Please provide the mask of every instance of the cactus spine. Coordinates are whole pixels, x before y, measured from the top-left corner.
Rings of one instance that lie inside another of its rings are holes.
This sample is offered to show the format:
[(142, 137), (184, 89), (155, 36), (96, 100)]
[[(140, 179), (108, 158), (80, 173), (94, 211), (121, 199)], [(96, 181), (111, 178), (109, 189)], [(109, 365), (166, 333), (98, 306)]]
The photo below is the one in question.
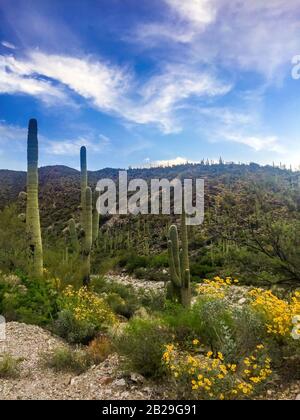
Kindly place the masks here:
[(190, 273), (189, 265), (188, 246), (188, 239), (185, 213), (183, 212), (181, 219), (181, 245), (182, 249), (180, 251), (178, 232), (176, 225), (172, 225), (169, 230), (168, 250), (169, 254), (169, 261), (171, 282), (169, 292), (169, 296), (173, 299), (179, 301), (184, 307), (190, 307), (191, 303)]
[(30, 262), (32, 273), (31, 273), (34, 278), (39, 279), (43, 277), (43, 254), (40, 221), (38, 195), (38, 143), (37, 130), (38, 132), (37, 122), (34, 118), (29, 121), (28, 131), (27, 152), (27, 196), (26, 219), (26, 224), (30, 257)]
[(88, 285), (90, 281), (90, 257), (92, 245), (92, 192), (90, 187), (87, 187), (85, 195), (83, 213), (84, 231), (84, 235), (82, 247), (83, 267), (83, 284)]

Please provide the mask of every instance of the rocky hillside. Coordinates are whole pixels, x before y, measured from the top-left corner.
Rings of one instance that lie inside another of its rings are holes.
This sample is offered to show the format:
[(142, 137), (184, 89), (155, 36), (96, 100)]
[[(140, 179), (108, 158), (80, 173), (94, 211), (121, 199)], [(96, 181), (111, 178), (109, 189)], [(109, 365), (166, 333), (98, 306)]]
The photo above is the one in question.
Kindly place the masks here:
[[(258, 185), (262, 183), (272, 189), (275, 183), (281, 188), (297, 184), (300, 173), (268, 166), (263, 167), (256, 164), (245, 165), (233, 164), (215, 164), (211, 165), (204, 163), (200, 164), (190, 164), (167, 167), (136, 169), (128, 169), (128, 179), (139, 178), (147, 180), (154, 178), (163, 178), (172, 179), (176, 177), (182, 178), (204, 178), (206, 187), (205, 192), (207, 196), (215, 196), (225, 187), (233, 188), (242, 184), (250, 182)], [(64, 166), (48, 166), (39, 169), (40, 191), (40, 202), (41, 218), (43, 227), (47, 227), (54, 222), (64, 222), (68, 220), (71, 214), (77, 215), (80, 192), (80, 171)], [(19, 171), (0, 170), (0, 210), (6, 205), (17, 200), (19, 192), (26, 190), (26, 173)], [(104, 178), (118, 179), (118, 169), (107, 168), (97, 171), (89, 171), (89, 184), (94, 187), (99, 179)]]

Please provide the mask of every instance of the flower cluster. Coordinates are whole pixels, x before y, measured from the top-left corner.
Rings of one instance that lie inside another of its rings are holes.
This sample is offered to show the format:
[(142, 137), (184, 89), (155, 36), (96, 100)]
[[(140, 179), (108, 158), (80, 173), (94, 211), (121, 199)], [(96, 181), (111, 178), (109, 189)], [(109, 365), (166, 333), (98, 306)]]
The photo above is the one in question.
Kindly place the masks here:
[(202, 283), (197, 285), (196, 290), (199, 295), (208, 295), (216, 298), (220, 298), (220, 299), (224, 298), (228, 289), (231, 285), (239, 283), (237, 279), (232, 279), (231, 277), (227, 277), (223, 279), (218, 276), (211, 280), (205, 279)]
[(70, 284), (63, 292), (60, 302), (60, 306), (61, 310), (68, 311), (72, 313), (76, 321), (81, 322), (89, 322), (93, 324), (105, 324), (109, 325), (114, 324), (116, 320), (114, 315), (105, 301), (100, 296), (84, 287), (82, 287), (78, 290), (75, 290)]
[(276, 336), (287, 337), (290, 335), (293, 328), (293, 320), (295, 316), (300, 315), (300, 292), (295, 292), (289, 301), (282, 300), (277, 297), (269, 290), (265, 290), (257, 288), (250, 291), (249, 294), (252, 299), (251, 306), (264, 316), (266, 325), (267, 332)]
[(263, 345), (258, 345), (253, 353), (237, 364), (227, 363), (221, 351), (215, 354), (211, 351), (205, 354), (200, 351), (199, 344), (199, 340), (193, 340), (194, 350), (189, 353), (180, 351), (176, 345), (172, 344), (168, 344), (163, 355), (163, 362), (178, 385), (186, 384), (190, 389), (193, 398), (202, 399), (239, 399), (251, 396), (263, 382), (265, 382), (272, 372), (270, 364), (271, 360), (265, 354)]

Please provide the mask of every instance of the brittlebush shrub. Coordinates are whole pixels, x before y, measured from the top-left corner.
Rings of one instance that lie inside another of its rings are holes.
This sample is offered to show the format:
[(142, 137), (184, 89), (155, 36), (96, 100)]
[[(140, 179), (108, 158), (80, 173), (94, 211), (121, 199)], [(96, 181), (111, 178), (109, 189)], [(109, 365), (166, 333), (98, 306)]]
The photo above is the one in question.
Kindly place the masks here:
[(251, 397), (254, 393), (258, 391), (267, 380), (272, 372), (270, 365), (271, 361), (265, 353), (263, 345), (258, 345), (252, 354), (242, 359), (239, 363), (235, 364), (228, 363), (221, 352), (214, 353), (211, 351), (205, 354), (201, 349), (199, 340), (193, 339), (193, 348), (189, 351), (181, 351), (178, 346), (171, 344), (167, 345), (163, 357), (163, 362), (176, 386), (178, 397), (206, 400), (242, 399)]
[(169, 305), (162, 317), (164, 321), (172, 330), (176, 338), (176, 340), (183, 344), (188, 340), (190, 340), (195, 336), (201, 336), (205, 343), (212, 348), (220, 348), (224, 338), (224, 332), (233, 329), (234, 323), (232, 313), (229, 306), (224, 300), (214, 298), (207, 296), (200, 296), (197, 300), (191, 308), (192, 309), (186, 309), (179, 305)]
[(221, 299), (225, 297), (228, 290), (231, 285), (239, 283), (237, 279), (233, 279), (230, 277), (226, 277), (225, 279), (218, 277), (220, 276), (215, 276), (213, 280), (205, 279), (202, 284), (197, 284), (196, 287), (196, 291), (199, 295), (203, 295), (210, 296), (215, 298), (219, 298)]
[(257, 288), (249, 292), (249, 294), (252, 300), (251, 305), (263, 318), (265, 323), (265, 327), (268, 334), (276, 338), (287, 340), (292, 339), (291, 334), (294, 328), (293, 319), (300, 315), (300, 292), (295, 292), (289, 301), (280, 299), (269, 290), (265, 290)]
[(58, 303), (60, 310), (57, 321), (55, 323), (55, 329), (58, 334), (66, 339), (71, 343), (81, 343), (86, 344), (96, 336), (100, 332), (105, 332), (111, 326), (117, 322), (115, 316), (105, 300), (95, 293), (89, 290), (85, 287), (81, 287), (79, 290), (75, 290), (72, 286), (68, 286), (64, 291), (58, 301)]
[(114, 340), (117, 351), (123, 356), (125, 356), (125, 368), (139, 373), (147, 377), (159, 377), (163, 375), (164, 369), (162, 362), (162, 357), (165, 345), (169, 342), (172, 336), (168, 328), (157, 319), (148, 319), (132, 318), (122, 331), (115, 336)]

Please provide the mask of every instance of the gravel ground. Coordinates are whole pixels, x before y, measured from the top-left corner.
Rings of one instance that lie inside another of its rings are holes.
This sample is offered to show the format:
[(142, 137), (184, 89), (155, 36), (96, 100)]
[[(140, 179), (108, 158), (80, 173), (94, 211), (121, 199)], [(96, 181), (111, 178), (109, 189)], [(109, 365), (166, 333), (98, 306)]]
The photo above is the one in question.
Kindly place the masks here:
[(131, 276), (124, 274), (117, 275), (115, 274), (110, 273), (105, 276), (105, 280), (114, 282), (119, 283), (126, 286), (128, 285), (133, 287), (136, 290), (142, 289), (145, 291), (163, 291), (165, 288), (165, 283), (162, 281), (149, 281), (141, 279), (137, 279)]
[(142, 380), (138, 375), (131, 375), (131, 379), (122, 377), (118, 371), (119, 361), (117, 355), (112, 355), (103, 363), (90, 369), (86, 372), (76, 377), (68, 373), (56, 372), (42, 366), (40, 354), (65, 344), (61, 339), (53, 336), (48, 332), (39, 327), (13, 322), (9, 322), (6, 327), (6, 341), (0, 343), (0, 354), (5, 352), (24, 359), (20, 366), (20, 376), (13, 379), (0, 379), (0, 399), (5, 400), (13, 399), (30, 400), (44, 399), (75, 400), (83, 400), (88, 399), (99, 400), (154, 399), (158, 398), (157, 391)]

